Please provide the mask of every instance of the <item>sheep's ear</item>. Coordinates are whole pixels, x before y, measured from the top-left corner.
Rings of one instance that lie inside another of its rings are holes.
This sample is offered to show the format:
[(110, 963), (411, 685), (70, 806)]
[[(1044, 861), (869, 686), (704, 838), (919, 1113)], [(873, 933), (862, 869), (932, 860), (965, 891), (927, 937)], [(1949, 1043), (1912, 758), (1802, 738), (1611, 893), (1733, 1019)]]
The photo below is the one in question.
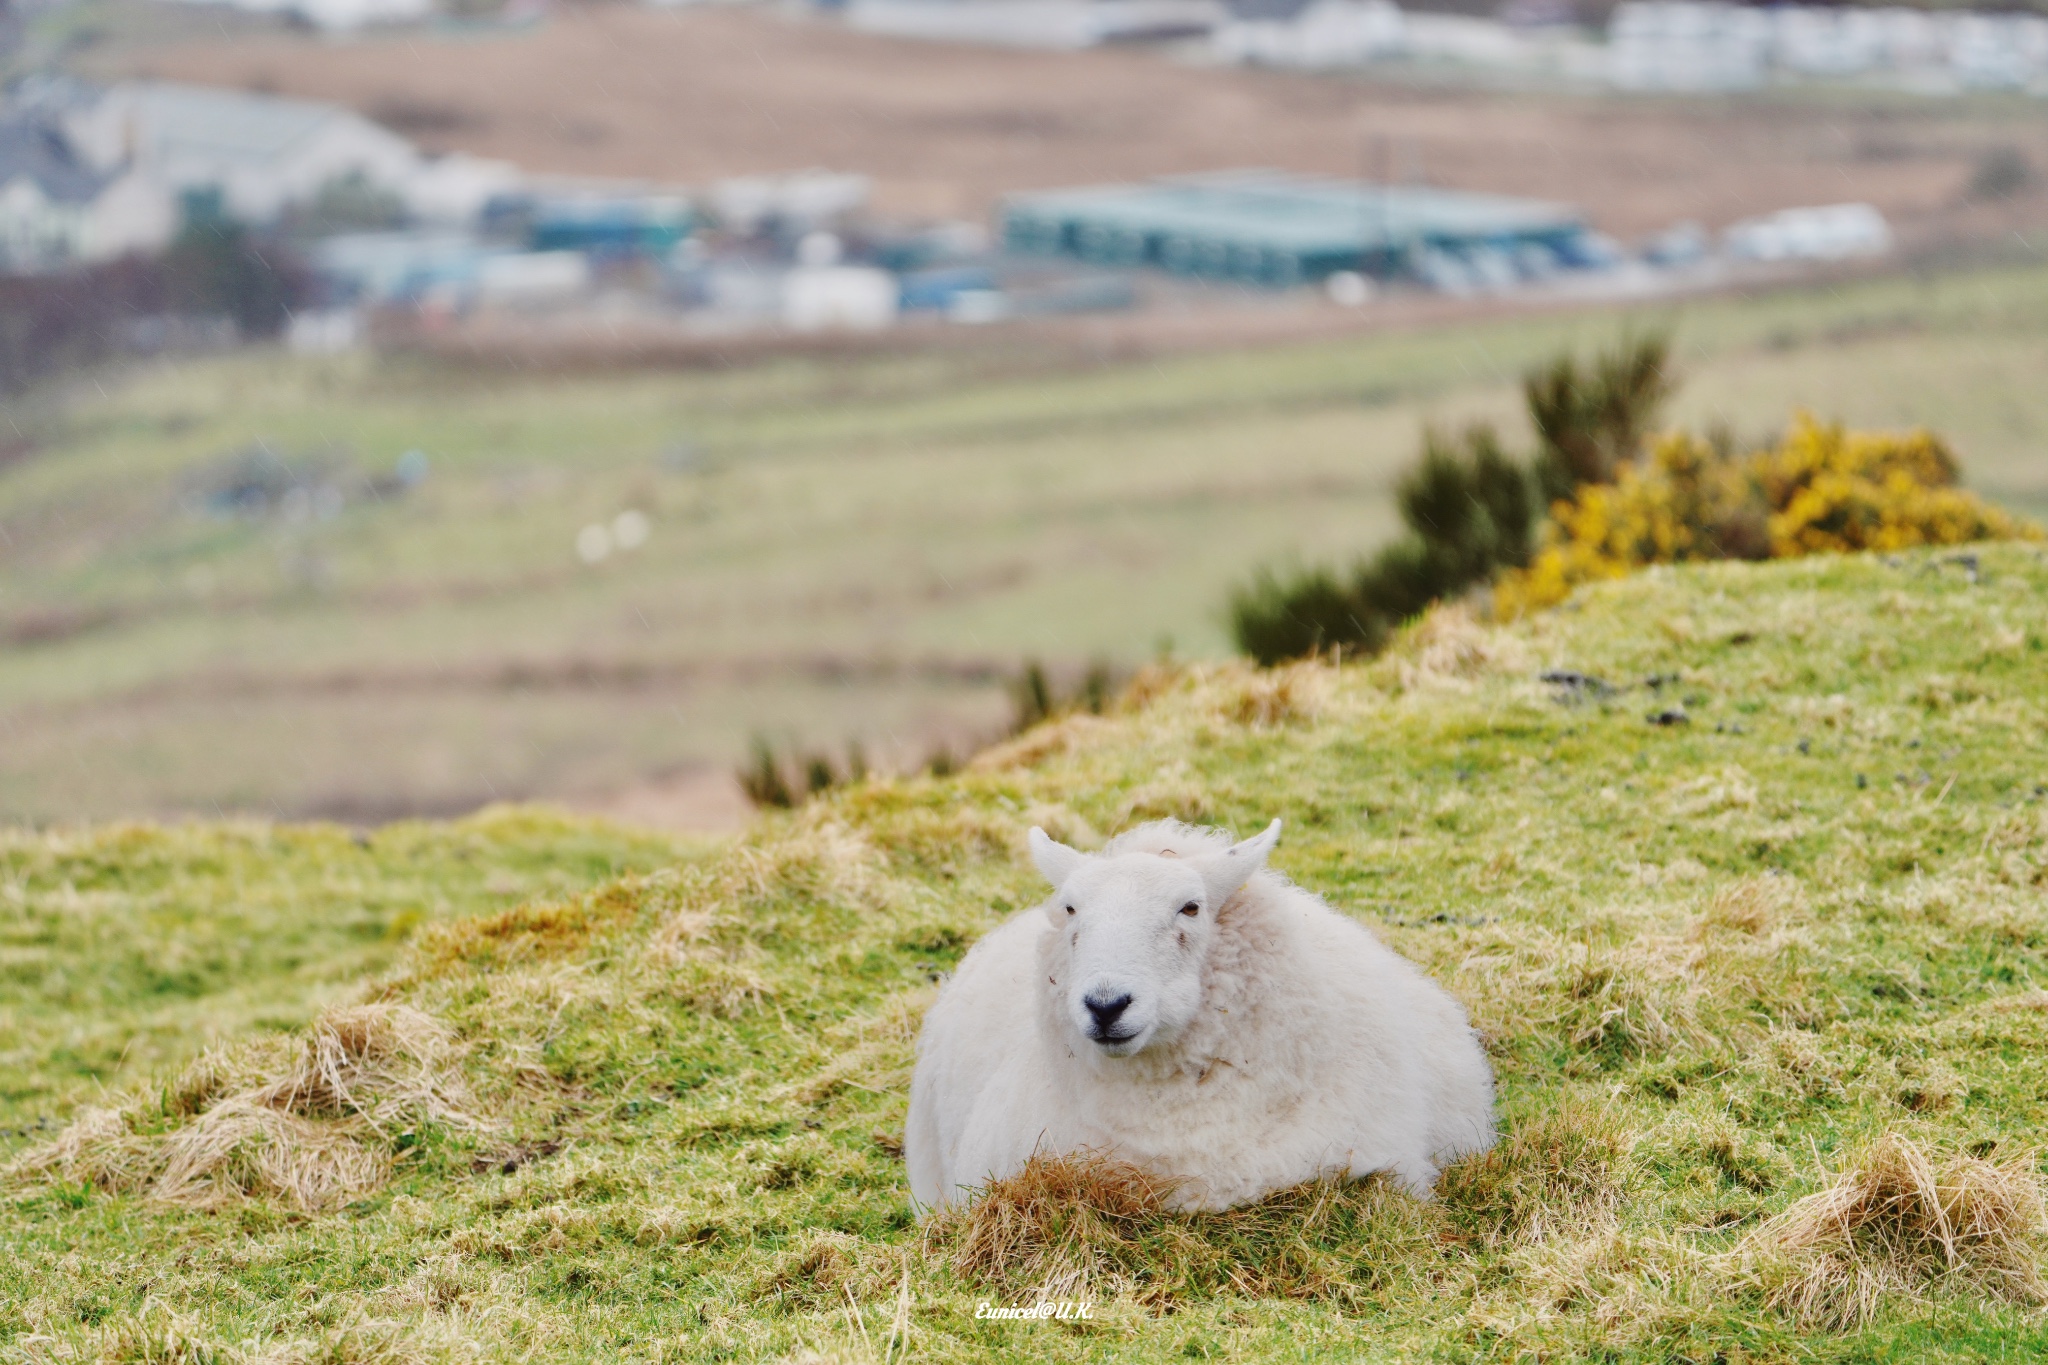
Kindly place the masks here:
[(1218, 909), (1247, 882), (1252, 875), (1263, 867), (1280, 834), (1282, 823), (1277, 817), (1262, 833), (1239, 843), (1222, 853), (1206, 856), (1199, 864), (1211, 905)]
[(1029, 833), (1028, 840), (1031, 855), (1037, 868), (1050, 884), (1057, 888), (1063, 885), (1067, 879), (1081, 864), (1087, 855), (1054, 840), (1040, 828), (1034, 826)]

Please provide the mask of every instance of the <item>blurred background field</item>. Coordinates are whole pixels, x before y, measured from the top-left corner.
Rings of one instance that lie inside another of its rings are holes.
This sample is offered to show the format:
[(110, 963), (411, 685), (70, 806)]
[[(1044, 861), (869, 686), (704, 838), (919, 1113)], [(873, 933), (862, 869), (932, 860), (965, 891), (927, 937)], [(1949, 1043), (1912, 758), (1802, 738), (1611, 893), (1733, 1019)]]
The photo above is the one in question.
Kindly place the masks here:
[(110, 367), (8, 405), (10, 455), (0, 483), (0, 819), (41, 823), (135, 815), (243, 813), (370, 822), (536, 796), (679, 828), (726, 828), (745, 815), (731, 772), (752, 733), (829, 749), (857, 739), (876, 762), (902, 768), (998, 735), (1011, 711), (1005, 685), (1028, 656), (1071, 678), (1096, 658), (1128, 670), (1159, 652), (1202, 658), (1226, 653), (1225, 589), (1259, 563), (1351, 558), (1392, 531), (1391, 485), (1427, 424), (1493, 419), (1520, 440), (1519, 373), (1559, 347), (1600, 345), (1625, 328), (1673, 328), (1685, 381), (1673, 418), (1762, 440), (1800, 407), (1867, 427), (1927, 424), (1954, 440), (1974, 487), (2021, 513), (2048, 514), (2048, 268), (2022, 264), (1852, 281), (1674, 304), (1467, 320), (1310, 343), (1108, 360), (1045, 337), (694, 370), (534, 371), (366, 353), (310, 358), (268, 349)]
[(1744, 445), (1771, 441), (1800, 409), (1861, 428), (1928, 426), (1954, 445), (1972, 487), (2023, 515), (2048, 516), (2048, 121), (2048, 18), (2017, 10), (1525, 0), (862, 0), (693, 5), (527, 0), (27, 0), (0, 13), (0, 824), (244, 815), (373, 825), (535, 798), (674, 830), (730, 830), (749, 812), (736, 772), (754, 743), (900, 770), (959, 759), (1011, 728), (1031, 660), (1061, 689), (1156, 658), (1227, 655), (1229, 591), (1258, 568), (1354, 562), (1398, 531), (1392, 490), (1429, 429), (1485, 420), (1526, 449), (1522, 375), (1558, 355), (1668, 332), (1683, 381), (1667, 420)]

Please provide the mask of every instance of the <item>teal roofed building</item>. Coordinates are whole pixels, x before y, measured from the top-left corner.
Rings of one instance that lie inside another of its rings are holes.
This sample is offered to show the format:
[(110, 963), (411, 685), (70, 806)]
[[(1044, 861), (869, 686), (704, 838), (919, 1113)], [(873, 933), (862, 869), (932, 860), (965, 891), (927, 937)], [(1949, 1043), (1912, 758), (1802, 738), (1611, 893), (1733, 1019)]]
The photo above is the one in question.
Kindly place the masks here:
[(1425, 187), (1374, 185), (1263, 169), (1160, 178), (1151, 182), (1016, 194), (1005, 199), (1001, 210), (1004, 245), (1017, 253), (1069, 256), (1097, 265), (1160, 268), (1178, 274), (1278, 287), (1319, 280), (1337, 271), (1359, 271), (1381, 277), (1409, 276), (1450, 289), (1454, 279), (1472, 286), (1497, 285), (1603, 262), (1601, 245), (1575, 208), (1543, 201)]

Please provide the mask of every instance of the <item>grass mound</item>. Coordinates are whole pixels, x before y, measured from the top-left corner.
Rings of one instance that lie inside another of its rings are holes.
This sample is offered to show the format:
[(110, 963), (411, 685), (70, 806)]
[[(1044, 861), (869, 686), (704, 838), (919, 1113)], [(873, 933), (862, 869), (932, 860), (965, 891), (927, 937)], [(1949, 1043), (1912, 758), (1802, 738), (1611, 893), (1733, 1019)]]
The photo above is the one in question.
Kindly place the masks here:
[(1839, 1328), (1869, 1322), (1890, 1295), (1918, 1296), (1934, 1285), (1946, 1284), (2035, 1304), (2048, 1300), (2040, 1265), (2048, 1223), (2035, 1156), (2031, 1152), (1995, 1162), (1963, 1154), (1932, 1155), (1906, 1136), (1886, 1134), (1854, 1160), (1828, 1187), (1803, 1198), (1758, 1230), (1748, 1248), (1769, 1258), (1767, 1301), (1804, 1321)]
[(937, 1244), (953, 1243), (952, 1266), (965, 1277), (1014, 1296), (1038, 1296), (1051, 1299), (1106, 1297), (1131, 1287), (1130, 1269), (1146, 1257), (1132, 1254), (1143, 1231), (1162, 1224), (1174, 1185), (1101, 1153), (1058, 1157), (1039, 1154), (1014, 1176), (992, 1182), (963, 1210), (937, 1219), (930, 1233)]
[(303, 1211), (332, 1210), (374, 1189), (386, 1179), (396, 1149), (425, 1126), (471, 1127), (466, 1083), (457, 1067), (455, 1039), (438, 1020), (403, 1004), (371, 1004), (330, 1010), (315, 1021), (302, 1044), (279, 1059), (276, 1045), (205, 1054), (163, 1092), (138, 1098), (122, 1109), (89, 1109), (58, 1138), (25, 1154), (11, 1168), (17, 1176), (42, 1173), (115, 1193), (141, 1194), (157, 1201), (208, 1209), (248, 1197), (273, 1196)]
[[(1968, 1360), (2047, 1353), (2036, 1142), (2048, 1088), (2048, 797), (2048, 564), (2032, 546), (1972, 550), (1648, 571), (1506, 628), (1440, 612), (1368, 665), (1151, 669), (1113, 714), (1051, 721), (951, 777), (861, 781), (656, 867), (441, 916), (311, 1027), (263, 1031), (99, 1100), (58, 1081), (64, 981), (87, 981), (122, 912), (154, 943), (147, 903), (107, 901), (95, 934), (47, 942), (32, 991), (8, 997), (37, 1052), (4, 1058), (36, 1118), (0, 1137), (14, 1173), (0, 1189), (0, 1359), (227, 1359), (874, 1360)], [(1275, 865), (1378, 933), (1465, 999), (1499, 1069), (1503, 1141), (1450, 1171), (1427, 1204), (1373, 1182), (1307, 1185), (1222, 1214), (1175, 1211), (1159, 1183), (1104, 1159), (1044, 1160), (928, 1225), (913, 1218), (899, 1153), (915, 1035), (936, 983), (983, 932), (1040, 896), (1022, 841), (1033, 823), (1082, 845), (1154, 815), (1252, 828), (1277, 814), (1290, 822)], [(60, 924), (93, 875), (208, 887), (227, 918), (239, 885), (314, 885), (356, 846), (337, 834), (308, 883), (262, 879), (303, 854), (302, 833), (237, 827), (235, 878), (196, 871), (223, 848), (203, 831), (13, 837), (14, 866), (66, 867), (0, 884), (29, 924)], [(417, 886), (473, 887), (497, 845), (475, 832), (415, 842), (403, 863)], [(535, 857), (614, 836), (535, 818), (518, 840)], [(977, 1310), (1091, 1297), (1089, 1320), (993, 1320)]]
[(936, 1216), (923, 1231), (926, 1258), (1008, 1303), (1118, 1300), (1152, 1314), (1180, 1311), (1190, 1302), (1223, 1296), (1355, 1305), (1369, 1301), (1376, 1285), (1405, 1269), (1418, 1250), (1441, 1232), (1442, 1221), (1423, 1205), (1378, 1182), (1312, 1181), (1224, 1213), (1173, 1209), (1174, 1184), (1101, 1152), (1060, 1157), (1038, 1155), (1014, 1176), (992, 1182), (968, 1203)]

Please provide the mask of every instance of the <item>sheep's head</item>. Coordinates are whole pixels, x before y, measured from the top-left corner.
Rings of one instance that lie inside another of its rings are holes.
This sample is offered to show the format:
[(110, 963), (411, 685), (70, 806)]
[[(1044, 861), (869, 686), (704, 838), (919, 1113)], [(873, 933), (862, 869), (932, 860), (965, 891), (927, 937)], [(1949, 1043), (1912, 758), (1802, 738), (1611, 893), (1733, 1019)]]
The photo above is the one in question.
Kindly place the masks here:
[(1262, 834), (1223, 850), (1184, 857), (1140, 851), (1091, 856), (1056, 842), (1036, 827), (1029, 833), (1030, 849), (1036, 865), (1056, 891), (1043, 910), (1060, 935), (1052, 984), (1062, 992), (1064, 1021), (1103, 1056), (1128, 1057), (1156, 1044), (1170, 1044), (1194, 1018), (1200, 1004), (1204, 963), (1215, 937), (1218, 911), (1264, 863), (1279, 836), (1281, 822), (1276, 819)]

